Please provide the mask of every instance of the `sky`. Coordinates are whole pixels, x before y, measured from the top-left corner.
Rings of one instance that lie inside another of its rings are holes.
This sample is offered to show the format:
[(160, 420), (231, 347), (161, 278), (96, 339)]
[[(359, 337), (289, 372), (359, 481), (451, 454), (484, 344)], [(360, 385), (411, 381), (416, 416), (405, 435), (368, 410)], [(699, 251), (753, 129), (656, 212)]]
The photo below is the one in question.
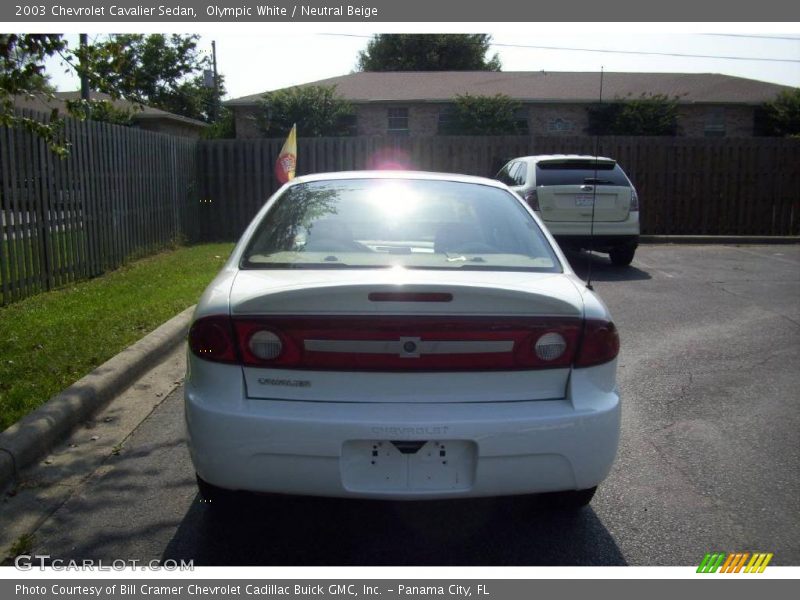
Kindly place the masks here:
[[(499, 53), (504, 71), (599, 71), (601, 67), (606, 71), (687, 72), (720, 73), (800, 87), (800, 32), (788, 25), (789, 33), (773, 30), (766, 32), (705, 33), (614, 32), (605, 28), (601, 35), (591, 29), (576, 27), (574, 32), (556, 28), (554, 33), (526, 34), (517, 28), (489, 31), (495, 44), (491, 51)], [(210, 55), (212, 39), (216, 41), (218, 69), (224, 76), (229, 99), (350, 73), (355, 68), (358, 52), (364, 48), (372, 31), (361, 29), (336, 32), (332, 26), (329, 31), (310, 31), (305, 28), (291, 34), (249, 29), (239, 32), (228, 28), (216, 33), (201, 33), (201, 48)], [(56, 61), (52, 60), (47, 66), (53, 82), (60, 91), (76, 90), (79, 85), (74, 75), (66, 75)], [(756, 58), (773, 60), (742, 60), (646, 54), (627, 54), (631, 52)], [(67, 34), (70, 45), (77, 44), (77, 34)], [(103, 34), (90, 33), (90, 40)], [(509, 47), (515, 45), (540, 47)]]

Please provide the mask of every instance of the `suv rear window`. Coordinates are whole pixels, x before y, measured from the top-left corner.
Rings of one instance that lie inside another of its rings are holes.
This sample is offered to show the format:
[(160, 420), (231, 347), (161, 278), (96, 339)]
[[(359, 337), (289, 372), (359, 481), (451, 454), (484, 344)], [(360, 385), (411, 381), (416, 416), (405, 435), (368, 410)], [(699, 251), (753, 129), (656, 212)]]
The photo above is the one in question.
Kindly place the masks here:
[(606, 162), (599, 162), (595, 165), (595, 161), (589, 160), (588, 161), (552, 162), (539, 162), (536, 166), (536, 186), (576, 185), (591, 184), (629, 187), (630, 184), (625, 174), (619, 165)]

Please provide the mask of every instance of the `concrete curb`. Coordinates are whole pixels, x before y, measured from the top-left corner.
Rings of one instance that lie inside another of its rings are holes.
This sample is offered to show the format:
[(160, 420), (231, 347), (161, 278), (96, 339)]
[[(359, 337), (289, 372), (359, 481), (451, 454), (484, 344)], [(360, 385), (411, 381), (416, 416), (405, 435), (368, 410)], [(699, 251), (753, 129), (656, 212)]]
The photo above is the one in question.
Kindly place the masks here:
[(185, 338), (194, 307), (188, 308), (98, 367), (84, 377), (49, 400), (43, 405), (14, 424), (0, 434), (0, 491), (17, 478), (20, 471), (37, 460), (71, 432), (73, 428), (88, 418), (155, 365), (173, 348)]
[(639, 239), (640, 243), (649, 244), (800, 244), (800, 236), (751, 236), (699, 235), (641, 235)]

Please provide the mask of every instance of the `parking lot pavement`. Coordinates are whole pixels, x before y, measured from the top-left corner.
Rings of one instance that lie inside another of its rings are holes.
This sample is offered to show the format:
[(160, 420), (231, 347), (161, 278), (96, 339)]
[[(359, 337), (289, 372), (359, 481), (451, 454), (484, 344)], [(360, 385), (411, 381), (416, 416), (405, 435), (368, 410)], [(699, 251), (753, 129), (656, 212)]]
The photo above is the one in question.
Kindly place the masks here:
[(546, 565), (550, 564), (695, 565), (710, 550), (774, 552), (773, 564), (800, 564), (800, 411), (797, 388), (800, 378), (800, 246), (641, 246), (631, 269), (613, 269), (605, 256), (571, 255), (570, 260), (583, 277), (590, 263), (596, 288), (613, 312), (623, 338), (618, 381), (624, 398), (622, 439), (617, 463), (590, 507), (573, 516), (548, 511), (531, 498), (519, 498), (427, 503), (393, 503), (300, 498), (261, 498), (226, 518), (213, 519), (197, 498), (182, 423), (181, 389), (176, 390), (131, 434), (119, 456), (111, 456), (76, 494), (38, 528), (36, 551), (56, 558), (193, 559), (196, 564), (331, 565), (416, 564)]

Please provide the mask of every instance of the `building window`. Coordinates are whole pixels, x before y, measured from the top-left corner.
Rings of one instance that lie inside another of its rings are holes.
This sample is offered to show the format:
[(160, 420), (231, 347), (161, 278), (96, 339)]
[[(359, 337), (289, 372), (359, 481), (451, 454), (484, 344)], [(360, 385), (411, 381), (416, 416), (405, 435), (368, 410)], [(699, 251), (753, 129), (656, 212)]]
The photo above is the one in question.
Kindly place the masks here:
[(409, 109), (404, 107), (402, 108), (388, 108), (388, 126), (387, 133), (395, 135), (409, 135)]
[(574, 124), (571, 120), (565, 119), (558, 117), (559, 118), (551, 119), (548, 123), (548, 131), (552, 133), (562, 133), (569, 132), (574, 130)]
[(515, 127), (517, 134), (522, 135), (527, 135), (529, 132), (528, 111), (527, 108), (520, 108), (514, 112)]
[(341, 117), (340, 122), (341, 126), (344, 130), (348, 136), (356, 136), (358, 133), (358, 129), (357, 116), (354, 112), (353, 114), (348, 114)]
[(704, 135), (707, 137), (724, 137), (726, 133), (725, 118), (725, 110), (721, 107), (716, 107), (708, 110), (706, 117), (704, 128)]
[(443, 135), (452, 134), (455, 117), (455, 105), (447, 105), (439, 108), (438, 119), (438, 126), (437, 130), (438, 134)]

